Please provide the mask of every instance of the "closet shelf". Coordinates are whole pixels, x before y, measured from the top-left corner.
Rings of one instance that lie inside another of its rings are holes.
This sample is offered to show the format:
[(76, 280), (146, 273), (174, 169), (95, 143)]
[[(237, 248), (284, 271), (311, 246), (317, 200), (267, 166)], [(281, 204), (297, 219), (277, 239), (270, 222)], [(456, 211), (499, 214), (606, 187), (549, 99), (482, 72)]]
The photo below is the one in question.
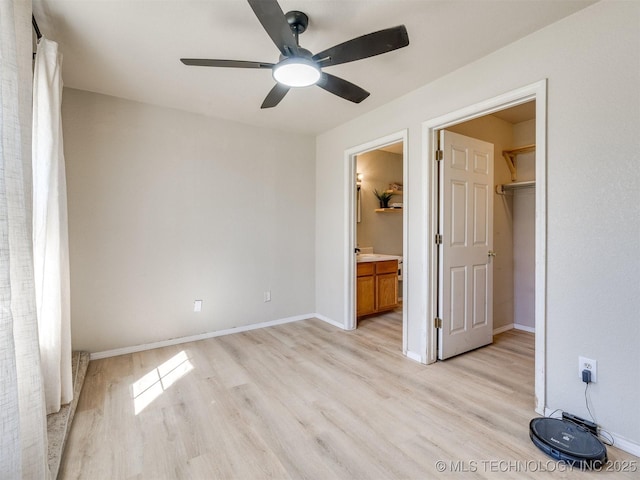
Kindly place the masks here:
[(508, 166), (511, 173), (511, 179), (514, 183), (517, 178), (517, 172), (516, 159), (519, 154), (534, 152), (536, 148), (536, 144), (532, 144), (508, 150), (503, 150), (502, 154), (506, 161)]

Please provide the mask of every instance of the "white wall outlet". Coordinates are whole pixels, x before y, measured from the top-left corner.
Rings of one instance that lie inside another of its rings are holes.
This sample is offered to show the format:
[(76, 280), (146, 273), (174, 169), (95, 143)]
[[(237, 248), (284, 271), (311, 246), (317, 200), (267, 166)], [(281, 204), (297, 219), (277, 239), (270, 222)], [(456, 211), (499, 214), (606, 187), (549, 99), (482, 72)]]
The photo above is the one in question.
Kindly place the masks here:
[(194, 312), (201, 312), (202, 308), (202, 300), (195, 300), (194, 303)]
[(584, 357), (579, 357), (579, 366), (578, 371), (579, 377), (582, 381), (582, 374), (583, 370), (589, 370), (591, 373), (591, 383), (597, 382), (597, 361), (595, 360)]
[(270, 302), (271, 300), (271, 291), (269, 290), (264, 292), (264, 302)]

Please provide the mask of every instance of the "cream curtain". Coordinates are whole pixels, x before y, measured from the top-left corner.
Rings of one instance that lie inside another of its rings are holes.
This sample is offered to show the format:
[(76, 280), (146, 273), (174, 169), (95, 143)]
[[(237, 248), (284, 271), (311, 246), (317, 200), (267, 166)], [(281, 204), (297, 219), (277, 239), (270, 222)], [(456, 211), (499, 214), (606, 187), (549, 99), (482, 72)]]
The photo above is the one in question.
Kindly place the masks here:
[(61, 103), (62, 94), (61, 61), (57, 43), (43, 38), (39, 39), (34, 69), (33, 98), (33, 235), (35, 286), (40, 348), (44, 383), (47, 414), (58, 412), (61, 406), (70, 402), (73, 395), (71, 365), (70, 296), (66, 186), (62, 136)]
[(46, 479), (50, 476), (47, 465), (47, 442), (44, 391), (40, 362), (34, 286), (31, 230), (31, 31), (31, 0), (0, 0), (0, 479)]

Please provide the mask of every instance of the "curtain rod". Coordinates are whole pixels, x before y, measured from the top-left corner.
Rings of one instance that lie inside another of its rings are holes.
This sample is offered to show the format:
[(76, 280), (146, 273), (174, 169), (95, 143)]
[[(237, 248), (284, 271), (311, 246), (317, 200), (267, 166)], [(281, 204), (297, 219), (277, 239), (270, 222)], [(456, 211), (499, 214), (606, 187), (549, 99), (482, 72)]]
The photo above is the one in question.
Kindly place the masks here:
[(42, 35), (39, 28), (34, 15), (32, 13), (32, 24), (36, 34), (38, 40), (42, 39)]

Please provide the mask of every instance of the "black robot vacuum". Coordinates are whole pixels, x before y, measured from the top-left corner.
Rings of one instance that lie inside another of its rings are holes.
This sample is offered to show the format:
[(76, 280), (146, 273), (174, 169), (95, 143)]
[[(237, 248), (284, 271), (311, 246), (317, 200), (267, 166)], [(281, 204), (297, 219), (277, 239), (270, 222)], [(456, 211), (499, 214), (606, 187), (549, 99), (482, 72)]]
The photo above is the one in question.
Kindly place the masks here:
[(580, 425), (564, 419), (550, 418), (536, 418), (530, 421), (530, 438), (535, 445), (546, 454), (555, 459), (586, 470), (601, 468), (607, 461), (607, 454), (605, 445), (587, 429)]

